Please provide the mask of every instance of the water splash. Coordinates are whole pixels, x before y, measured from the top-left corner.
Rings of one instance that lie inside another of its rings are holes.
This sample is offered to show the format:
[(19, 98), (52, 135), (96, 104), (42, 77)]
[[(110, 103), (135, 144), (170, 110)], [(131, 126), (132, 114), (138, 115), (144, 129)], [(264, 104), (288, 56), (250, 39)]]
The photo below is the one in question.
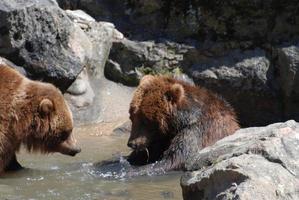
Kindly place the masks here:
[(133, 166), (127, 161), (125, 157), (121, 156), (120, 156), (118, 160), (110, 161), (104, 161), (94, 166), (94, 169), (92, 173), (93, 175), (94, 176), (107, 179), (113, 179), (126, 180), (126, 179), (138, 176), (154, 176), (166, 174), (166, 172), (163, 167), (158, 167), (160, 163), (158, 161), (154, 163), (149, 164), (142, 166)]
[(107, 179), (125, 179), (127, 176), (128, 170), (129, 172), (132, 168), (132, 167), (128, 161), (122, 156), (118, 156), (120, 157), (116, 160), (106, 161), (96, 164), (92, 173), (94, 176)]
[(27, 181), (40, 181), (44, 180), (44, 177), (42, 176), (38, 176), (40, 177), (34, 177), (36, 178), (30, 177), (26, 178)]

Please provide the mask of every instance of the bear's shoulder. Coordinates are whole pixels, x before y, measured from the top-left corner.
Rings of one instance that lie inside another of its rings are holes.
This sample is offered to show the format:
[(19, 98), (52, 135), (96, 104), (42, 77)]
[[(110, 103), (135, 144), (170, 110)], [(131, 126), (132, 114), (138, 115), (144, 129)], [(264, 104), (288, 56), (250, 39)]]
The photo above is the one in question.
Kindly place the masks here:
[(1, 76), (0, 82), (2, 82), (4, 83), (0, 85), (6, 85), (10, 84), (10, 85), (14, 84), (15, 85), (20, 84), (20, 83), (25, 77), (19, 73), (19, 72), (12, 68), (6, 65), (2, 64), (0, 64), (0, 78)]

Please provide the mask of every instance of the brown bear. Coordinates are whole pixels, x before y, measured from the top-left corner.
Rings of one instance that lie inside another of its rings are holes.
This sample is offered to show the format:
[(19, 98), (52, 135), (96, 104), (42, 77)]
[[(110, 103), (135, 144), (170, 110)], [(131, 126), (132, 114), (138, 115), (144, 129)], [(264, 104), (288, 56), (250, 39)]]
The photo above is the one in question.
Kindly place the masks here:
[(18, 72), (6, 65), (0, 65), (0, 173), (6, 171), (20, 169), (21, 165), (17, 162), (15, 153), (20, 149), (21, 143), (25, 146), (29, 152), (34, 151), (39, 151), (43, 153), (59, 152), (68, 155), (73, 156), (80, 152), (80, 148), (75, 147), (75, 141), (72, 134), (73, 125), (72, 114), (61, 93), (57, 88), (50, 84), (29, 80)]
[[(168, 77), (147, 75), (141, 80), (140, 84), (136, 90), (132, 99), (129, 112), (132, 123), (132, 130), (128, 142), (128, 146), (132, 148), (133, 152), (129, 155), (127, 159), (131, 165), (145, 165), (144, 172), (148, 170), (156, 171), (183, 170), (187, 170), (193, 161), (198, 151), (207, 146), (213, 144), (220, 139), (226, 136), (233, 134), (239, 127), (234, 110), (225, 100), (203, 87), (191, 85), (185, 82)], [(136, 171), (140, 175), (142, 174), (140, 166)], [(146, 165), (150, 163), (155, 163), (151, 165)]]

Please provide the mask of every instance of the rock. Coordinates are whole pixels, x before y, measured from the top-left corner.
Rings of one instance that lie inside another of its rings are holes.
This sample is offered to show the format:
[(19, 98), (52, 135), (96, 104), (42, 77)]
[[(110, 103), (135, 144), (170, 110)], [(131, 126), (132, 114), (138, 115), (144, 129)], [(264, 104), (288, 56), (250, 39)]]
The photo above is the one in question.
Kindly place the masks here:
[(89, 81), (88, 73), (86, 68), (84, 68), (77, 78), (74, 83), (70, 86), (65, 94), (65, 97), (68, 101), (74, 114), (73, 114), (76, 122), (81, 121), (84, 119), (80, 119), (81, 114), (79, 110), (78, 112), (77, 109), (81, 110), (92, 105), (94, 100), (95, 95), (93, 90), (90, 84), (90, 79)]
[(117, 127), (113, 130), (113, 133), (119, 135), (130, 135), (131, 129), (132, 124), (130, 120), (126, 120), (125, 122)]
[(81, 10), (66, 10), (66, 14), (74, 21), (77, 23), (82, 23), (95, 22), (95, 19), (83, 11)]
[(110, 52), (111, 47), (113, 42), (118, 42), (124, 39), (122, 34), (115, 28), (114, 24), (107, 22), (97, 22), (90, 16), (81, 10), (72, 10), (74, 11), (67, 10), (66, 12), (69, 17), (75, 24), (81, 28), (88, 37), (92, 44), (92, 49), (90, 58), (88, 61), (88, 67), (92, 74), (98, 78), (103, 77), (104, 67)]
[(226, 55), (215, 57), (204, 56), (199, 50), (195, 56), (201, 53), (201, 58), (197, 58), (197, 62), (189, 58), (191, 65), (185, 64), (185, 70), (190, 77), (192, 77), (195, 83), (206, 87), (225, 97), (225, 99), (232, 104), (238, 114), (238, 118), (243, 126), (261, 125), (279, 120), (283, 115), (280, 99), (278, 98), (279, 93), (273, 85), (274, 79), (274, 71), (270, 64), (270, 60), (268, 59), (264, 50), (259, 49), (242, 51), (237, 50), (229, 51)]
[(113, 44), (109, 58), (109, 62), (106, 63), (104, 74), (108, 79), (113, 81), (122, 83), (126, 85), (133, 86), (137, 86), (141, 77), (146, 74), (154, 74), (175, 75), (182, 74), (180, 70), (180, 63), (183, 59), (183, 55), (187, 52), (190, 47), (186, 45), (182, 45), (177, 43), (172, 42), (160, 43), (156, 43), (152, 41), (145, 41), (141, 42), (124, 39), (119, 42)]
[(299, 158), (298, 154), (299, 134), (299, 124), (294, 121), (288, 121), (284, 123), (278, 123), (263, 127), (257, 127), (241, 129), (234, 134), (219, 141), (215, 144), (200, 151), (192, 164), (188, 165), (188, 171), (181, 177), (181, 185), (183, 192), (183, 196), (185, 200), (200, 199), (240, 199), (295, 199), (299, 199)]
[(283, 104), (285, 118), (289, 118), (299, 119), (299, 109), (298, 105), (299, 99), (299, 43), (292, 44), (288, 44), (277, 46), (279, 47), (274, 47), (273, 54), (273, 58), (276, 69), (277, 75), (276, 79), (277, 83), (280, 87)]
[(190, 1), (177, 0), (177, 1), (166, 0), (162, 1), (152, 0), (132, 0), (128, 1), (114, 0), (104, 0), (100, 1), (92, 0), (58, 0), (60, 6), (66, 9), (81, 9), (86, 11), (98, 20), (103, 20), (112, 22), (127, 36), (131, 39), (138, 40), (148, 40), (156, 38), (167, 38), (172, 40), (181, 42), (190, 39), (195, 39), (201, 41), (211, 40), (214, 41), (254, 41), (258, 44), (266, 42), (278, 42), (292, 38), (298, 38), (299, 28), (299, 15), (297, 11), (298, 7), (296, 0), (288, 2), (276, 0), (239, 1), (235, 1), (224, 2), (219, 0), (203, 1), (198, 0)]
[(72, 19), (73, 23), (82, 29), (91, 43), (91, 54), (85, 67), (76, 80), (67, 91), (65, 97), (70, 104), (74, 119), (76, 125), (88, 124), (100, 122), (110, 122), (117, 121), (127, 116), (129, 103), (133, 90), (124, 86), (119, 85), (105, 79), (104, 75), (104, 67), (108, 57), (113, 42), (117, 42), (123, 40), (123, 35), (115, 28), (113, 24), (106, 22), (95, 22), (95, 20), (83, 11), (77, 10), (73, 11), (66, 11), (70, 19)]
[(0, 29), (2, 30), (0, 34), (0, 55), (4, 56), (19, 65), (23, 66), (30, 78), (37, 79), (53, 83), (63, 91), (67, 89), (76, 78), (82, 69), (86, 65), (91, 53), (91, 43), (85, 33), (70, 20), (63, 10), (58, 7), (56, 1), (50, 0), (42, 0), (38, 1), (32, 0), (27, 1), (5, 0), (0, 2)]
[(297, 55), (297, 49), (299, 38), (299, 20), (298, 5), (296, 1), (286, 2), (277, 0), (235, 1), (224, 2), (219, 0), (205, 1), (184, 1), (180, 0), (174, 1), (167, 0), (161, 1), (132, 0), (128, 1), (112, 0), (97, 1), (93, 0), (58, 0), (59, 5), (63, 8), (72, 9), (83, 9), (97, 20), (103, 20), (111, 22), (125, 35), (125, 39), (113, 45), (109, 59), (105, 67), (105, 76), (110, 80), (130, 86), (136, 86), (143, 74), (168, 74), (181, 75), (192, 78), (195, 84), (200, 84), (225, 97), (236, 109), (242, 126), (251, 126), (264, 125), (288, 119), (294, 119), (299, 120), (299, 110), (296, 85), (298, 81), (296, 77)]
[(115, 28), (113, 24), (106, 22), (93, 22), (95, 23), (90, 23), (90, 28), (85, 31), (88, 36), (92, 42), (93, 46), (93, 53), (89, 62), (90, 68), (90, 70), (95, 77), (100, 78), (104, 76), (104, 68), (107, 60), (109, 56), (110, 50), (113, 43), (113, 42), (117, 42), (123, 39), (123, 35)]
[(142, 74), (135, 70), (131, 70), (127, 72), (126, 72), (121, 68), (120, 64), (109, 59), (106, 64), (104, 74), (105, 72), (105, 77), (106, 77), (110, 80), (130, 86), (137, 86), (142, 76)]
[(103, 7), (98, 5), (102, 4), (94, 0), (57, 0), (58, 3), (60, 7), (66, 10), (79, 10), (77, 9), (83, 10), (90, 14), (91, 15), (95, 16), (96, 14), (101, 15), (102, 12), (108, 13), (102, 8)]
[[(170, 74), (176, 76), (182, 76), (208, 88), (225, 97), (236, 109), (242, 126), (263, 125), (292, 118), (299, 119), (299, 110), (296, 86), (296, 61), (299, 26), (298, 6), (296, 2), (270, 1), (235, 1), (225, 2), (214, 0), (208, 2), (198, 1), (156, 1), (134, 0), (130, 1), (110, 0), (99, 1), (93, 0), (58, 0), (59, 5), (65, 9), (82, 9), (88, 13), (78, 10), (66, 10), (67, 16), (71, 19), (84, 31), (92, 42), (92, 51), (87, 67), (88, 71), (98, 77), (102, 76), (104, 67), (104, 75), (110, 80), (130, 86), (136, 86), (143, 74)], [(108, 56), (111, 43), (114, 42), (110, 55)], [(102, 22), (98, 23), (94, 21), (108, 21), (113, 23)], [(295, 79), (289, 79), (290, 75)]]

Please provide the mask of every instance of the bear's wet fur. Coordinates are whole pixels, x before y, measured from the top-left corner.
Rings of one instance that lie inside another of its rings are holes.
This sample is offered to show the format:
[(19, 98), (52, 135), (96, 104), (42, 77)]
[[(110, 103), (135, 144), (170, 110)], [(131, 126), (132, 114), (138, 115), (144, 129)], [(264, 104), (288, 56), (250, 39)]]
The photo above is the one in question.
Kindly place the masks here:
[(57, 88), (50, 84), (30, 80), (25, 77), (15, 70), (6, 65), (0, 65), (0, 173), (7, 171), (20, 169), (21, 165), (17, 161), (15, 153), (19, 150), (21, 145), (24, 145), (28, 151), (37, 151), (44, 153), (60, 152), (60, 153), (73, 156), (81, 151), (75, 145), (75, 140), (72, 133), (73, 125), (72, 114), (60, 91)]
[[(232, 134), (240, 128), (234, 110), (224, 99), (203, 87), (191, 85), (187, 83), (168, 77), (147, 75), (141, 81), (135, 92), (131, 102), (129, 111), (132, 124), (132, 128), (128, 144), (134, 151), (127, 158), (131, 165), (143, 165), (148, 166), (152, 169), (157, 168), (167, 171), (172, 170), (186, 170), (201, 149), (214, 143), (224, 137)], [(155, 163), (155, 165), (147, 165), (151, 163)]]

